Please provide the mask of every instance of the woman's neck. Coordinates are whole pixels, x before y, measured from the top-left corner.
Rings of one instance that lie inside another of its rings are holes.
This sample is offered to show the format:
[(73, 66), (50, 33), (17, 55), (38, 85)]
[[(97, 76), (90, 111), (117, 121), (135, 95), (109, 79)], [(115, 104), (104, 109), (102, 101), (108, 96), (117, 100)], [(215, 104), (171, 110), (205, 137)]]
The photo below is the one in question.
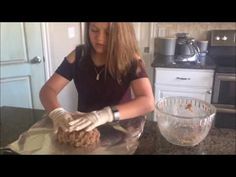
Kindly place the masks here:
[(100, 54), (93, 52), (92, 54), (92, 58), (94, 65), (99, 66), (101, 66), (105, 64), (106, 57), (105, 54)]

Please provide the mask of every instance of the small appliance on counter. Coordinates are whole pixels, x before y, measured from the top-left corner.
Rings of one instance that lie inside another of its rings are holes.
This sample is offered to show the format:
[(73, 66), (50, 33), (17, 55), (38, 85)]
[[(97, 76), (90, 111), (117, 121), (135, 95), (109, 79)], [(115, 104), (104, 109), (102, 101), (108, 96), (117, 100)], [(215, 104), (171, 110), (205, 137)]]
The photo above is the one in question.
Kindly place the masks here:
[(183, 63), (200, 64), (202, 59), (203, 61), (208, 55), (208, 41), (206, 40), (197, 40), (189, 35), (189, 33), (176, 33), (176, 37), (157, 37), (155, 40), (155, 55), (159, 55), (164, 56), (167, 58), (171, 58), (173, 61), (173, 63)]
[(176, 39), (175, 37), (157, 37), (155, 41), (155, 50), (156, 48), (155, 53), (156, 53), (160, 54), (164, 56), (173, 56), (175, 55)]
[(191, 37), (190, 38), (188, 33), (177, 33), (176, 36), (177, 37), (175, 51), (175, 61), (180, 62), (195, 62), (199, 63), (200, 51), (200, 50), (195, 39)]

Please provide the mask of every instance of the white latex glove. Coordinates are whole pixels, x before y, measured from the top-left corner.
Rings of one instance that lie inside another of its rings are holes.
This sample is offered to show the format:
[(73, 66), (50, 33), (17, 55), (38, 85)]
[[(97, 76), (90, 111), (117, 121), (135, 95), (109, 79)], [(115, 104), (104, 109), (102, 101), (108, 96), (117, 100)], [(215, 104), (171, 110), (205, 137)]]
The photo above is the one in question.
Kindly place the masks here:
[(72, 112), (71, 114), (73, 118), (73, 120), (75, 120), (81, 117), (83, 115), (88, 113), (83, 112), (75, 111), (77, 112)]
[(69, 124), (70, 126), (69, 131), (78, 131), (84, 129), (86, 130), (84, 131), (90, 131), (95, 128), (99, 126), (108, 122), (112, 122), (113, 120), (113, 115), (112, 111), (110, 107), (106, 107), (101, 110), (97, 111), (95, 111), (88, 113), (84, 114), (76, 120), (70, 122)]
[(51, 118), (53, 122), (53, 127), (55, 131), (55, 134), (60, 126), (63, 130), (64, 131), (68, 131), (69, 129), (69, 122), (73, 120), (74, 120), (71, 114), (72, 113), (67, 112), (65, 109), (61, 108), (57, 108), (55, 109), (48, 114), (49, 118)]

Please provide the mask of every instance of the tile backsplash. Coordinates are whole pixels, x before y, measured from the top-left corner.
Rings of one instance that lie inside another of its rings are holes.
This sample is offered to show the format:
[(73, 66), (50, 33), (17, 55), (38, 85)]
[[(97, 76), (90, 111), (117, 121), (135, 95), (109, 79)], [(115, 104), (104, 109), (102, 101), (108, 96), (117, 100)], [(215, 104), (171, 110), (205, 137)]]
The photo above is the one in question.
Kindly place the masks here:
[(156, 30), (156, 36), (175, 36), (176, 33), (180, 33), (185, 32), (190, 34), (190, 36), (195, 38), (198, 40), (206, 40), (207, 38), (207, 31), (221, 29), (232, 29), (236, 30), (236, 22), (216, 22), (201, 22), (203, 23), (195, 22), (191, 22), (182, 23), (184, 22), (179, 23), (179, 22), (174, 23), (170, 22), (166, 23), (166, 22), (159, 22), (155, 24)]

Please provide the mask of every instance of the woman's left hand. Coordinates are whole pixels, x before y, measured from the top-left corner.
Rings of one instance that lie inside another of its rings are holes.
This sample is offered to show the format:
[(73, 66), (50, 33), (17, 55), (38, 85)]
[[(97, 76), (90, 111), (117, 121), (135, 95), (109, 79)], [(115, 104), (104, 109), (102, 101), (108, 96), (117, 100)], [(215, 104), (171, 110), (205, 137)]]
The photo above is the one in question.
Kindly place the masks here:
[(101, 110), (97, 111), (93, 111), (89, 113), (80, 114), (78, 119), (74, 120), (69, 123), (70, 127), (69, 128), (69, 132), (74, 131), (78, 131), (84, 129), (86, 130), (84, 131), (90, 131), (95, 128), (99, 126), (108, 122), (112, 122), (113, 120), (113, 115), (112, 111), (110, 107), (106, 107)]

